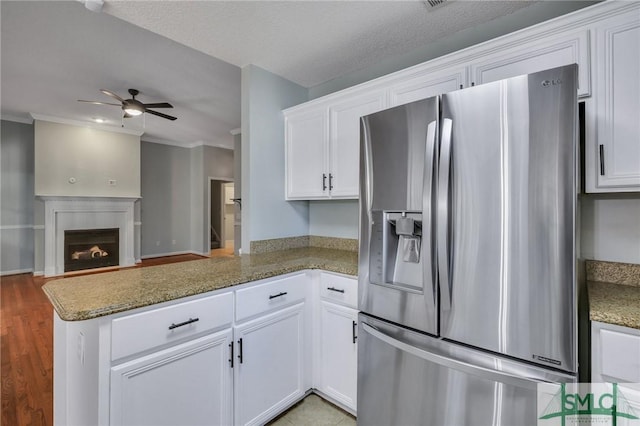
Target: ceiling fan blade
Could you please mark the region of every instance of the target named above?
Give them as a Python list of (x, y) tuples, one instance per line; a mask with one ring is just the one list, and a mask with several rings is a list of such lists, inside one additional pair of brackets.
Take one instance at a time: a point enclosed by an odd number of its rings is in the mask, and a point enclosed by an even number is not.
[(174, 107), (170, 104), (165, 102), (161, 103), (146, 103), (144, 104), (145, 108), (172, 108)]
[(78, 102), (82, 102), (94, 104), (99, 105), (106, 105), (121, 106), (121, 104), (111, 103), (102, 102), (96, 101), (82, 100), (78, 100)]
[(172, 121), (177, 119), (177, 117), (175, 117), (161, 113), (151, 110), (146, 110), (146, 112), (166, 119), (172, 120)]
[(108, 90), (104, 89), (100, 89), (100, 93), (101, 92), (106, 95), (114, 98), (121, 102), (122, 102), (125, 100), (116, 94)]

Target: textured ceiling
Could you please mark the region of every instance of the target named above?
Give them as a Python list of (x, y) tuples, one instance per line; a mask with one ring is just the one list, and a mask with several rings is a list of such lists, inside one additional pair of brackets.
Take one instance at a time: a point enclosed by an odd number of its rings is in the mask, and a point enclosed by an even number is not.
[(364, 68), (390, 56), (400, 54), (458, 31), (509, 14), (534, 2), (522, 1), (451, 1), (433, 9), (418, 1), (160, 1), (106, 1), (103, 11), (240, 67), (250, 64), (254, 64), (306, 87), (311, 87), (335, 78), (348, 72)]

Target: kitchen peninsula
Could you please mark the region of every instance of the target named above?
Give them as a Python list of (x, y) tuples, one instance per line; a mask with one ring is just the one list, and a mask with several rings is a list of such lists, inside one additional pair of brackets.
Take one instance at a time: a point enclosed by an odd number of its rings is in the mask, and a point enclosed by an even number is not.
[[(231, 258), (215, 258), (68, 278), (48, 282), (43, 288), (54, 306), (54, 416), (56, 424), (136, 424), (142, 422), (159, 424), (263, 424), (301, 399), (312, 390), (355, 414), (356, 370), (356, 329), (353, 321), (357, 316), (357, 252), (315, 247), (307, 247)], [(339, 370), (327, 368), (334, 352), (342, 358)], [(322, 348), (332, 345), (330, 351)]]

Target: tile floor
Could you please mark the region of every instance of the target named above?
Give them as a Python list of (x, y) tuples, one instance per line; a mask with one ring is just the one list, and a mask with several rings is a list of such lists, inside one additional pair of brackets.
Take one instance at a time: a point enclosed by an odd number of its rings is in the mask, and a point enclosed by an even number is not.
[(270, 423), (267, 426), (331, 426), (335, 425), (346, 426), (356, 426), (356, 419), (351, 415), (326, 401), (314, 394), (310, 395)]

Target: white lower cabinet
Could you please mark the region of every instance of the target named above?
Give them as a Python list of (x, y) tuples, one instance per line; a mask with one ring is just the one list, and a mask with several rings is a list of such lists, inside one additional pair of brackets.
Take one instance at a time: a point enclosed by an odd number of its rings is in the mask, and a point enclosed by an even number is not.
[(152, 425), (156, 426), (193, 425), (232, 425), (232, 371), (229, 364), (230, 347), (233, 331), (229, 329), (187, 342), (116, 366), (111, 368), (110, 411), (110, 424), (115, 425)]
[[(303, 271), (259, 281), (228, 290), (84, 321), (64, 321), (54, 315), (54, 424), (59, 425), (170, 426), (177, 425), (257, 425), (266, 423), (303, 398), (307, 392), (317, 389), (326, 397), (355, 413), (356, 350), (353, 322), (357, 320), (355, 307), (357, 284), (353, 278), (316, 271)], [(321, 354), (321, 379), (316, 380), (318, 354)], [(328, 300), (322, 302), (322, 314), (317, 313), (321, 298)]]
[(357, 318), (358, 310), (325, 301), (320, 301), (320, 322), (319, 333), (320, 357), (318, 373), (319, 380), (318, 389), (325, 394), (354, 412), (356, 411), (357, 382)]
[(592, 366), (591, 377), (591, 382), (625, 382), (640, 383), (640, 330), (614, 325), (592, 321), (591, 332), (591, 347), (592, 357), (591, 362)]
[(304, 310), (305, 304), (301, 303), (236, 326), (235, 331), (236, 354), (234, 370), (235, 378), (235, 425), (250, 425), (263, 424), (303, 396), (307, 390), (304, 386)]

